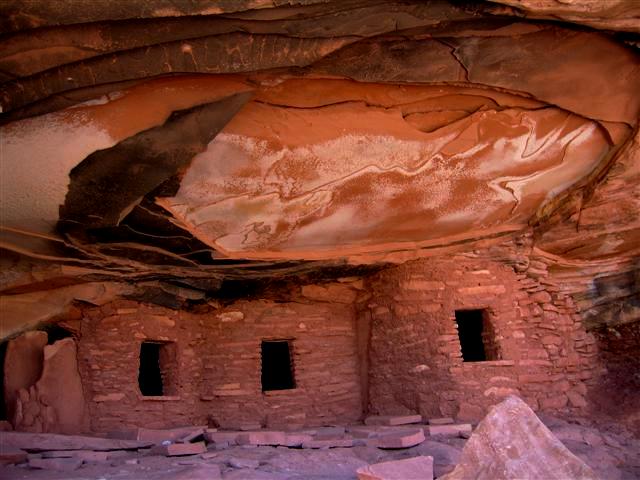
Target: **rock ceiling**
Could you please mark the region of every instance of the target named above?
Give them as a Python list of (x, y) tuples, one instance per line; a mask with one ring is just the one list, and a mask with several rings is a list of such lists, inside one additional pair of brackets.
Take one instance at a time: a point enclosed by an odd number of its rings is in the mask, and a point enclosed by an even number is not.
[(23, 2), (7, 0), (0, 5), (1, 202), (2, 298), (17, 302), (23, 294), (46, 296), (47, 289), (83, 288), (68, 298), (97, 296), (94, 287), (132, 290), (131, 279), (164, 290), (215, 291), (225, 280), (270, 278), (333, 271), (346, 275), (368, 265), (511, 242), (525, 234), (529, 253), (544, 259), (577, 296), (593, 289), (593, 276), (602, 276), (607, 293), (590, 294), (590, 309), (622, 284), (634, 284), (613, 298), (639, 294), (640, 168), (637, 128), (640, 111), (639, 4), (632, 0), (561, 2), (553, 0), (506, 0), (483, 2), (349, 0), (223, 1), (88, 2), (81, 10), (64, 0)]

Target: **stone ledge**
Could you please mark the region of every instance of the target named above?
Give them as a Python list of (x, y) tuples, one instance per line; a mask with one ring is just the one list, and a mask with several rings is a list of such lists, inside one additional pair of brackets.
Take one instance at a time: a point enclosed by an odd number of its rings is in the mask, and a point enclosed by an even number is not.
[(463, 362), (462, 365), (463, 367), (476, 368), (484, 366), (498, 367), (503, 366), (515, 366), (515, 361), (511, 360), (495, 360), (493, 361), (485, 361), (467, 362)]
[(138, 400), (143, 401), (181, 401), (181, 397), (179, 396), (140, 396), (142, 395), (138, 396)]
[(261, 393), (265, 396), (285, 396), (283, 395), (295, 394), (293, 395), (304, 393), (304, 390), (300, 388), (292, 388), (294, 389), (272, 390), (264, 391)]

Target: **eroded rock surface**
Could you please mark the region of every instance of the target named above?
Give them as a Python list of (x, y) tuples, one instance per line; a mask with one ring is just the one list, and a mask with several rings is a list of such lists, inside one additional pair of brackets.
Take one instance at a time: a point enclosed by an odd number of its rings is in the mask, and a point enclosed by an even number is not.
[(462, 451), (459, 463), (453, 471), (441, 478), (445, 480), (466, 479), (509, 479), (532, 478), (562, 479), (573, 478), (597, 480), (597, 476), (588, 466), (570, 452), (545, 426), (525, 403), (515, 396), (511, 396), (493, 408), (476, 429)]
[(76, 342), (71, 338), (65, 338), (45, 347), (42, 362), (42, 374), (34, 384), (19, 390), (14, 421), (16, 429), (35, 432), (79, 433), (86, 428), (85, 403), (83, 388), (78, 369)]

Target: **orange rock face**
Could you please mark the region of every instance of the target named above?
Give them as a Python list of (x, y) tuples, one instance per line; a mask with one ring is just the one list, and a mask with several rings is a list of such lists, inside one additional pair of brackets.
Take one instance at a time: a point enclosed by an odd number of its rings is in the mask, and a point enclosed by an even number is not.
[[(520, 229), (541, 205), (590, 172), (611, 149), (605, 131), (598, 124), (556, 108), (528, 109), (519, 98), (501, 94), (496, 100), (478, 91), (452, 87), (408, 87), (361, 84), (343, 81), (311, 80), (287, 82), (257, 95), (257, 100), (246, 106), (191, 165), (175, 198), (158, 200), (198, 238), (230, 256), (265, 258), (322, 258), (354, 252), (411, 246), (438, 239), (477, 236), (501, 229)], [(286, 92), (296, 92), (290, 101)], [(328, 100), (323, 92), (333, 92)]]
[[(350, 264), (379, 264), (486, 247), (525, 238), (530, 254), (517, 253), (517, 265), (563, 279), (562, 291), (573, 295), (584, 313), (639, 294), (622, 275), (637, 276), (638, 237), (637, 127), (640, 110), (637, 6), (624, 1), (497, 0), (493, 2), (330, 2), (307, 0), (274, 7), (269, 1), (182, 5), (169, 9), (157, 0), (144, 5), (89, 5), (80, 13), (65, 4), (35, 0), (27, 6), (12, 0), (0, 5), (4, 35), (0, 41), (0, 200), (1, 204), (0, 247), (24, 256), (65, 265), (64, 270), (32, 265), (39, 273), (6, 277), (2, 290), (26, 296), (2, 300), (3, 305), (29, 307), (51, 276), (68, 293), (53, 296), (59, 301), (23, 324), (46, 318), (80, 297), (70, 285), (99, 281), (160, 281), (143, 287), (191, 301), (200, 300), (230, 279), (282, 277)], [(624, 319), (634, 318), (637, 308), (625, 306)], [(597, 289), (589, 284), (597, 273)]]

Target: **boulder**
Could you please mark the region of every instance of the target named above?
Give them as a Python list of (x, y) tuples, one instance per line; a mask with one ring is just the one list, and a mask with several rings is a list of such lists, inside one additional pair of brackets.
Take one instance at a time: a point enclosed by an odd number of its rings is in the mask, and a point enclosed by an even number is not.
[(50, 407), (55, 413), (54, 418), (49, 419), (45, 416), (52, 424), (47, 425), (46, 431), (71, 434), (81, 432), (86, 421), (85, 414), (85, 403), (82, 384), (78, 369), (75, 341), (71, 338), (64, 338), (44, 348), (44, 363), (41, 377), (36, 384), (39, 400), (43, 406), (43, 410), (51, 410), (45, 407)]
[(517, 397), (510, 396), (491, 410), (478, 426), (464, 447), (459, 463), (453, 471), (441, 478), (445, 480), (475, 479), (480, 480), (499, 480), (534, 479), (557, 480), (575, 479), (594, 480), (598, 478), (586, 464), (567, 449), (538, 418), (526, 403)]
[(44, 352), (48, 337), (47, 333), (42, 331), (29, 331), (8, 342), (4, 364), (4, 392), (8, 418), (13, 422), (16, 411), (16, 403), (19, 390), (28, 388), (36, 383), (42, 373)]

